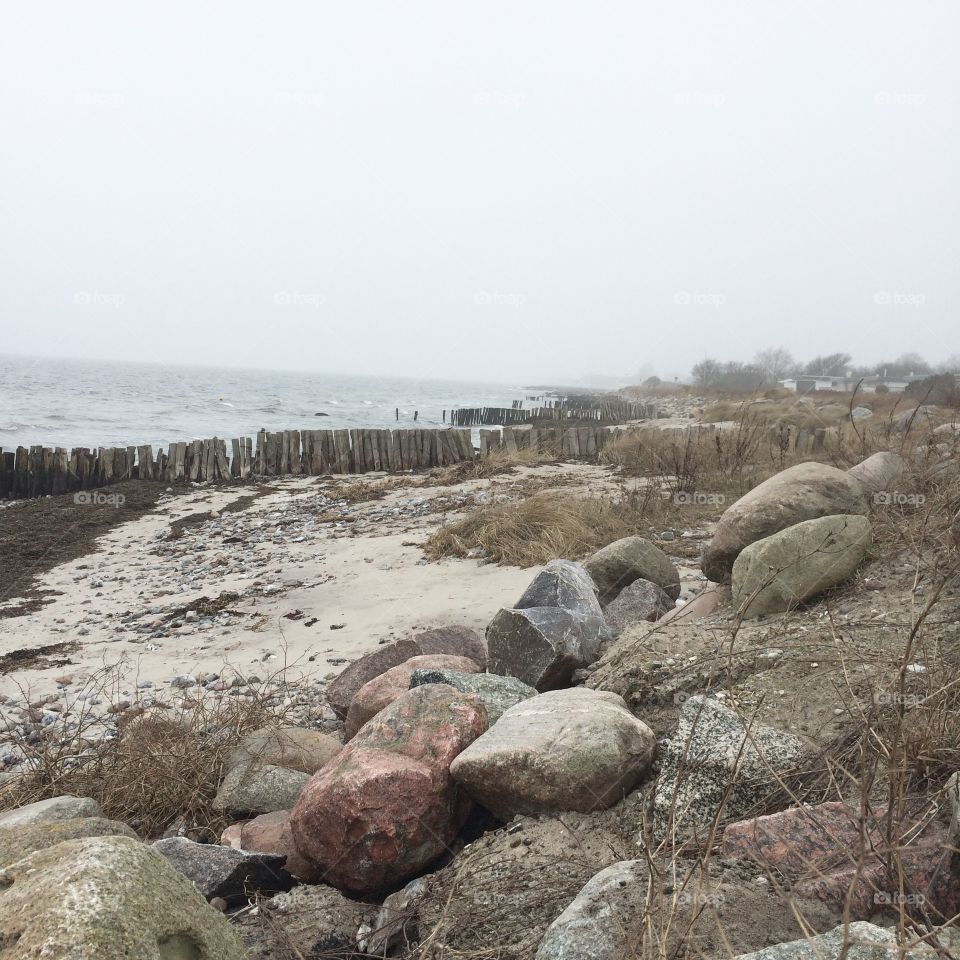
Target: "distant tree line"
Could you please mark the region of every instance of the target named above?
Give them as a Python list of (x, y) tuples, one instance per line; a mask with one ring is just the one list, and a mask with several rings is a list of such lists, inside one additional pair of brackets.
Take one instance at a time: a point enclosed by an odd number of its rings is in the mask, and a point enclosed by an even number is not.
[(748, 390), (776, 385), (779, 381), (800, 375), (861, 377), (878, 375), (890, 377), (955, 373), (960, 372), (960, 355), (953, 355), (940, 364), (932, 365), (917, 353), (905, 353), (895, 359), (865, 366), (853, 365), (851, 354), (842, 352), (817, 356), (805, 362), (798, 361), (785, 348), (770, 348), (758, 352), (751, 362), (733, 361), (722, 362), (707, 357), (692, 368), (692, 384), (701, 389)]

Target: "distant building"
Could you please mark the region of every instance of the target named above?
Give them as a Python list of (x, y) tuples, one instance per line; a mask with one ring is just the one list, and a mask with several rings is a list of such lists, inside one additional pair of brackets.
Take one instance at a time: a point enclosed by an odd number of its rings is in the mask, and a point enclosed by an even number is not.
[(786, 389), (802, 394), (810, 393), (820, 390), (851, 393), (860, 385), (859, 389), (864, 392), (875, 392), (878, 386), (883, 385), (892, 393), (902, 393), (910, 383), (924, 379), (929, 374), (912, 374), (900, 376), (873, 375), (861, 377), (849, 375), (831, 376), (803, 375), (778, 381), (779, 385)]

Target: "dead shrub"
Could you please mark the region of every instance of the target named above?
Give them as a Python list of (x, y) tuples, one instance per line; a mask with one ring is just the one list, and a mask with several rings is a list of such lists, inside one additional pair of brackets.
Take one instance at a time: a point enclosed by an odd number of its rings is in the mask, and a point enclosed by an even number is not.
[(557, 492), (543, 491), (522, 500), (481, 506), (462, 518), (440, 528), (423, 545), (428, 559), (436, 560), (446, 557), (464, 557), (479, 549), (484, 556), (500, 564), (527, 567), (544, 564), (555, 558), (578, 559), (621, 537), (644, 533), (648, 527), (651, 502), (660, 495), (647, 491), (614, 499), (595, 497), (583, 498)]

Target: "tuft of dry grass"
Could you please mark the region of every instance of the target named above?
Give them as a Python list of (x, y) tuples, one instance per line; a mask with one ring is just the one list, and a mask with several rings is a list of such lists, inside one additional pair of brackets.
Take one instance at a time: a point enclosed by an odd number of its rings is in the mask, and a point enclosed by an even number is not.
[[(265, 688), (253, 690), (251, 696), (214, 695), (197, 689), (171, 703), (157, 703), (148, 708), (133, 706), (120, 715), (115, 735), (102, 715), (77, 703), (75, 713), (65, 714), (62, 726), (46, 728), (42, 739), (32, 738), (19, 744), (28, 759), (28, 771), (4, 785), (0, 793), (0, 807), (9, 808), (64, 794), (94, 798), (101, 806), (106, 817), (126, 823), (145, 839), (157, 838), (175, 821), (185, 822), (194, 838), (215, 842), (232, 819), (212, 809), (227, 757), (245, 735), (258, 728), (281, 722), (278, 712)], [(111, 679), (103, 677), (100, 683), (105, 692)]]
[(651, 496), (649, 492), (612, 499), (597, 497), (579, 497), (558, 492), (542, 491), (520, 501), (486, 505), (478, 508), (462, 518), (440, 528), (423, 545), (428, 559), (436, 560), (445, 557), (463, 557), (479, 549), (488, 558), (500, 564), (527, 567), (544, 564), (555, 558), (577, 559), (623, 537), (642, 533), (646, 531)]

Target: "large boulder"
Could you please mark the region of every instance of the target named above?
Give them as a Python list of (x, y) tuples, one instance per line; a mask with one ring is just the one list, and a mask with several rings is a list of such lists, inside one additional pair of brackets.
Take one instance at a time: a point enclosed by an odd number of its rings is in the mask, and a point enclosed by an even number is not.
[(631, 714), (622, 698), (612, 693), (580, 688), (545, 693), (509, 708), (498, 722), (453, 760), (450, 771), (454, 779), (462, 783), (473, 798), (504, 821), (517, 814), (536, 814), (567, 810), (585, 812), (612, 806), (632, 790), (648, 770), (655, 751), (655, 737), (651, 730)]
[(333, 888), (322, 885), (302, 886), (260, 902), (257, 911), (241, 911), (231, 918), (247, 945), (249, 960), (292, 960), (297, 957), (312, 960), (355, 956), (355, 938), (358, 928), (372, 918), (375, 908), (347, 897)]
[(838, 927), (826, 933), (784, 943), (777, 943), (754, 952), (739, 955), (732, 960), (920, 960), (932, 960), (938, 955), (931, 947), (921, 944), (911, 949), (899, 948), (895, 928), (883, 928), (864, 921), (856, 921)]
[(487, 666), (487, 647), (485, 639), (474, 630), (461, 625), (449, 625), (428, 629), (420, 632), (411, 639), (403, 640), (381, 646), (350, 664), (328, 685), (326, 692), (327, 702), (339, 718), (345, 719), (351, 703), (359, 690), (366, 684), (382, 674), (414, 657), (425, 655), (446, 655), (469, 658), (483, 669)]
[(633, 955), (647, 919), (647, 912), (639, 907), (645, 903), (649, 871), (645, 860), (618, 861), (590, 879), (573, 901), (547, 929), (536, 956), (536, 960), (618, 960)]
[(253, 762), (239, 764), (231, 769), (224, 778), (212, 804), (215, 810), (227, 812), (237, 815), (248, 814), (254, 815), (292, 808), (310, 777), (307, 773), (272, 765)]
[(568, 686), (573, 671), (588, 666), (598, 658), (601, 640), (609, 635), (592, 579), (582, 566), (565, 560), (553, 560), (537, 575), (513, 609), (501, 609), (487, 627), (487, 637), (490, 672), (515, 677), (541, 691)]
[(281, 767), (312, 775), (341, 750), (343, 745), (335, 738), (315, 730), (292, 726), (261, 728), (247, 735), (230, 755), (225, 765), (226, 772), (238, 766), (255, 763)]
[(255, 853), (274, 854), (285, 858), (284, 870), (303, 882), (317, 882), (318, 878), (316, 867), (300, 856), (294, 844), (290, 824), (291, 810), (282, 810), (260, 815), (239, 825), (238, 849)]
[(75, 819), (36, 823), (27, 825), (0, 829), (0, 870), (40, 850), (46, 849), (64, 841), (91, 837), (110, 836), (126, 836), (135, 839), (137, 835), (130, 827), (123, 823), (98, 817), (84, 817)]
[(778, 787), (777, 778), (795, 770), (804, 755), (804, 744), (791, 734), (760, 724), (746, 722), (741, 716), (718, 701), (694, 694), (686, 699), (681, 707), (676, 734), (667, 741), (660, 754), (660, 771), (654, 795), (653, 812), (653, 832), (658, 839), (671, 835), (707, 834), (718, 814), (731, 818), (742, 817), (764, 802)]
[(677, 606), (660, 618), (659, 623), (665, 623), (677, 620), (684, 620), (689, 623), (697, 621), (713, 615), (727, 606), (731, 600), (731, 591), (728, 586), (720, 585), (711, 585), (682, 606)]
[(569, 685), (573, 671), (590, 666), (600, 655), (601, 634), (596, 625), (559, 608), (540, 607), (520, 610), (500, 609), (487, 628), (491, 672), (516, 678), (540, 691), (556, 689)]
[(847, 471), (848, 475), (858, 480), (871, 497), (883, 492), (892, 492), (897, 490), (897, 485), (903, 476), (905, 469), (905, 463), (899, 454), (889, 451), (881, 451), (868, 457)]
[(418, 644), (410, 640), (402, 640), (392, 643), (383, 645), (350, 664), (335, 678), (331, 681), (326, 690), (327, 703), (342, 720), (346, 717), (351, 703), (355, 695), (366, 683), (392, 668), (423, 652)]
[(363, 725), (410, 688), (410, 678), (417, 669), (449, 669), (464, 672), (479, 672), (480, 666), (466, 657), (443, 655), (415, 656), (380, 675), (363, 686), (356, 694), (350, 706), (345, 723), (344, 733), (347, 740), (352, 739)]
[(824, 517), (799, 523), (771, 536), (748, 545), (738, 556), (733, 569), (732, 587), (734, 604), (743, 616), (753, 617), (785, 611), (845, 580), (855, 572), (872, 543), (871, 524), (865, 516), (851, 515)]
[(899, 904), (899, 882), (892, 887), (888, 869), (893, 849), (897, 851), (896, 868), (903, 876), (904, 888), (922, 899), (930, 916), (951, 917), (960, 909), (960, 894), (951, 869), (952, 852), (948, 828), (938, 822), (894, 821), (894, 835), (889, 840), (886, 810), (880, 810), (861, 824), (861, 811), (840, 801), (790, 808), (780, 812), (730, 824), (725, 828), (722, 844), (723, 856), (732, 859), (749, 859), (761, 865), (768, 872), (789, 879), (793, 896), (820, 900), (840, 915), (847, 910), (853, 919), (871, 918), (884, 905), (896, 910)]
[(260, 853), (234, 849), (216, 844), (201, 844), (184, 837), (172, 837), (156, 841), (152, 846), (164, 856), (179, 873), (191, 881), (205, 899), (220, 898), (231, 904), (244, 902), (258, 892), (272, 893), (289, 889), (293, 879), (283, 869), (285, 857), (272, 853)]
[(892, 424), (895, 429), (900, 432), (905, 432), (909, 430), (918, 429), (928, 426), (934, 421), (938, 408), (934, 405), (921, 405), (914, 408), (903, 411), (893, 417)]
[(475, 630), (461, 625), (448, 625), (422, 631), (414, 635), (412, 639), (423, 655), (437, 655), (444, 654), (454, 656), (466, 657), (474, 661), (482, 668), (487, 668), (487, 646), (484, 637)]
[(605, 607), (604, 614), (608, 627), (618, 636), (629, 627), (641, 622), (658, 620), (675, 608), (674, 601), (655, 583), (639, 578), (619, 592), (617, 597)]
[(560, 608), (583, 618), (594, 618), (602, 620), (603, 616), (594, 581), (583, 565), (566, 560), (559, 559), (550, 561), (535, 577), (515, 605), (515, 609), (526, 609), (546, 607)]
[(825, 516), (844, 514), (867, 515), (868, 503), (862, 484), (846, 472), (825, 464), (810, 462), (793, 466), (764, 481), (734, 503), (723, 513), (713, 537), (703, 552), (702, 571), (709, 580), (720, 583), (729, 582), (735, 560), (742, 550), (750, 544), (801, 522)]
[(0, 939), (4, 960), (131, 960), (241, 960), (245, 955), (243, 944), (226, 919), (203, 899), (196, 889), (150, 846), (123, 835), (63, 841), (6, 867), (0, 901)]
[(500, 718), (506, 710), (520, 702), (538, 694), (536, 690), (514, 677), (480, 673), (471, 673), (442, 669), (418, 669), (411, 675), (410, 688), (427, 684), (447, 684), (462, 692), (474, 695), (483, 703), (487, 716), (488, 726), (493, 726)]
[(647, 580), (658, 585), (674, 601), (680, 594), (680, 583), (678, 571), (663, 551), (652, 542), (640, 536), (631, 536), (611, 543), (597, 551), (584, 562), (584, 566), (596, 584), (602, 605), (610, 604), (625, 587), (639, 579)]
[(376, 892), (410, 879), (446, 850), (470, 812), (470, 798), (450, 775), (450, 763), (486, 729), (487, 721), (483, 706), (476, 698), (444, 685), (426, 685), (409, 690), (370, 721), (339, 755), (310, 780), (293, 811), (291, 826), (296, 849), (322, 873), (325, 883), (360, 894)]
[(103, 816), (103, 812), (98, 803), (90, 798), (61, 795), (3, 811), (0, 815), (0, 828), (28, 826), (34, 824)]

